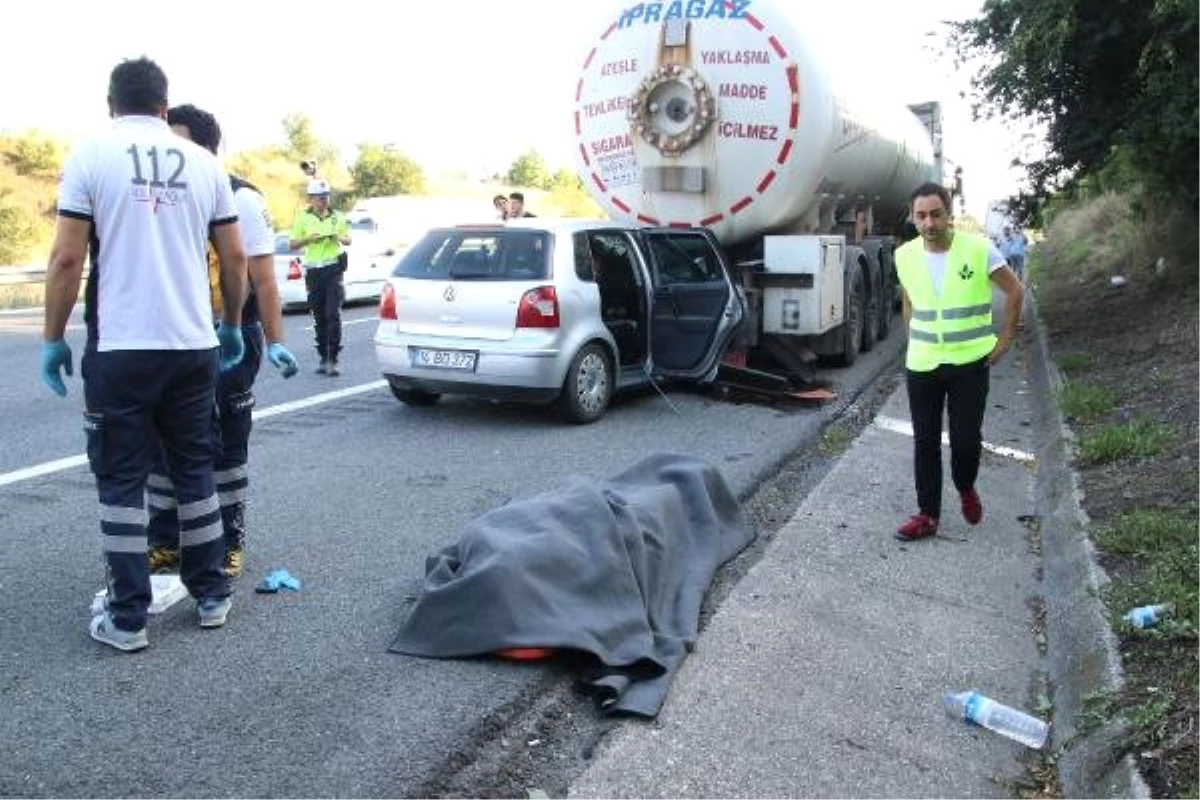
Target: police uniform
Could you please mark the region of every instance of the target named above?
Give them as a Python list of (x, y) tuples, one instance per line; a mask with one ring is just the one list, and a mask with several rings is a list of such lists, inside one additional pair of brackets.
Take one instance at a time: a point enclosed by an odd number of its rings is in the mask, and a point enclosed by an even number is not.
[(986, 359), (998, 341), (993, 331), (991, 273), (1007, 264), (1004, 257), (987, 238), (964, 232), (955, 232), (948, 252), (926, 252), (923, 239), (917, 238), (896, 249), (895, 258), (898, 277), (912, 305), (906, 359), (906, 379), (914, 437), (914, 460), (916, 491), (920, 511), (934, 519), (940, 518), (942, 486), (941, 441), (943, 408), (948, 412), (952, 482), (961, 493), (973, 489), (978, 473), (982, 449), (982, 423), (986, 406), (990, 370)]
[[(333, 236), (344, 237), (349, 236), (349, 226), (343, 214), (331, 209), (322, 217), (310, 206), (296, 217), (289, 238), (295, 241), (318, 235), (319, 240), (304, 247), (303, 258), (308, 303), (313, 317), (315, 345), (321, 362), (320, 372), (328, 370), (335, 375), (342, 339), (341, 307), (344, 300), (343, 270), (339, 259), (343, 252), (340, 242)], [(313, 179), (308, 189), (308, 195), (329, 193), (328, 185), (322, 180)]]
[(202, 601), (227, 597), (231, 590), (221, 568), (224, 549), (213, 472), (213, 398), (218, 370), (207, 274), (206, 250), (210, 227), (238, 222), (231, 186), (212, 153), (173, 134), (160, 117), (119, 116), (109, 131), (79, 145), (63, 167), (57, 213), (92, 223), (90, 273), (85, 292), (86, 345), (81, 364), (86, 408), (87, 453), (99, 494), (101, 546), (107, 566), (109, 615), (116, 627), (128, 632), (144, 629), (151, 593), (147, 557), (145, 486), (147, 475), (162, 447), (169, 453), (168, 468), (177, 492), (182, 561), (181, 576), (191, 595)]
[[(255, 400), (252, 389), (262, 360), (264, 339), (257, 301), (252, 288), (242, 310), (241, 325), (245, 350), (243, 360), (233, 368), (219, 374), (216, 387), (217, 457), (214, 473), (225, 546), (225, 569), (229, 578), (240, 575), (240, 556), (245, 540), (245, 507), (248, 490), (248, 446)], [(175, 569), (178, 565), (179, 530), (176, 495), (161, 458), (147, 480), (147, 499), (149, 521), (150, 565), (152, 570)], [(260, 193), (251, 185), (237, 178), (231, 178), (244, 247), (248, 257), (274, 254), (274, 236), (269, 214)], [(214, 315), (221, 313), (216, 254), (209, 248), (210, 299)]]

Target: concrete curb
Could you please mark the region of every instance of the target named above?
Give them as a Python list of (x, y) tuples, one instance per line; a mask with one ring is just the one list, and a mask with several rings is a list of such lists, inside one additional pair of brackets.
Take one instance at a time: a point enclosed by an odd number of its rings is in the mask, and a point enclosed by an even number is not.
[(1054, 691), (1054, 741), (1058, 748), (1059, 779), (1066, 797), (1119, 797), (1150, 798), (1150, 792), (1130, 756), (1118, 757), (1115, 750), (1124, 727), (1118, 719), (1089, 732), (1081, 732), (1077, 725), (1089, 695), (1119, 689), (1123, 681), (1117, 644), (1098, 593), (1109, 579), (1097, 562), (1087, 531), (1090, 522), (1081, 504), (1082, 494), (1077, 473), (1070, 467), (1075, 438), (1064, 422), (1055, 399), (1064, 379), (1051, 359), (1033, 291), (1029, 292), (1026, 313), (1035, 315), (1030, 353), (1030, 382), (1040, 399), (1035, 427), (1046, 434), (1039, 443), (1035, 506), (1041, 521), (1048, 648), (1047, 654)]

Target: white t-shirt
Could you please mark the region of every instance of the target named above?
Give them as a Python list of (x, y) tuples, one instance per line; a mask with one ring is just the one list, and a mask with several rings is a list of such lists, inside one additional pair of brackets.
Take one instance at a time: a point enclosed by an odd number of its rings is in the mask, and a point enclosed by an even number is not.
[(258, 192), (248, 187), (242, 186), (233, 193), (245, 251), (248, 257), (274, 254), (274, 232), (270, 216), (262, 197)]
[[(941, 297), (947, 259), (949, 251), (937, 253), (925, 251), (926, 261), (934, 287), (935, 294)], [(988, 267), (989, 275), (1002, 266), (1007, 266), (1007, 260), (994, 243), (989, 241)]]
[(153, 350), (192, 350), (216, 348), (209, 291), (206, 250), (211, 225), (237, 223), (238, 215), (229, 181), (211, 152), (173, 133), (162, 118), (147, 116), (122, 116), (107, 131), (79, 145), (65, 164), (59, 186), (58, 214), (93, 222), (91, 265), (86, 308), (89, 337), (100, 351), (144, 349)]

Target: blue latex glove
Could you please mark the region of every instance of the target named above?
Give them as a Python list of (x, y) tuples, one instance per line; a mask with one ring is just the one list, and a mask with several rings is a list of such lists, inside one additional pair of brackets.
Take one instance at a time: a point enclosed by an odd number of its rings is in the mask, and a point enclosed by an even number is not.
[(230, 325), (221, 320), (216, 332), (220, 347), (220, 356), (219, 365), (221, 373), (231, 369), (241, 362), (244, 354), (244, 343), (240, 326)]
[(277, 593), (281, 587), (294, 591), (300, 591), (300, 584), (299, 580), (290, 575), (286, 569), (277, 569), (268, 574), (259, 585), (255, 587), (255, 591), (259, 593)]
[(267, 350), (267, 356), (271, 364), (278, 369), (279, 369), (283, 378), (289, 378), (296, 374), (298, 370), (298, 364), (292, 353), (281, 343), (276, 342), (268, 345)]
[(63, 339), (44, 341), (41, 354), (41, 381), (61, 397), (65, 397), (68, 392), (60, 374), (60, 369), (64, 369), (67, 376), (73, 375), (73, 362), (71, 349)]

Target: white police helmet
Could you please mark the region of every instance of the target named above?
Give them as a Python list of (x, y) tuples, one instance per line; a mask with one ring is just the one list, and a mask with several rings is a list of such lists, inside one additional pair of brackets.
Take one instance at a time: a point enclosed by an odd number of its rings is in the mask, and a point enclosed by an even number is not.
[(306, 194), (310, 196), (321, 195), (327, 195), (331, 192), (328, 182), (323, 179), (313, 179), (308, 183)]

